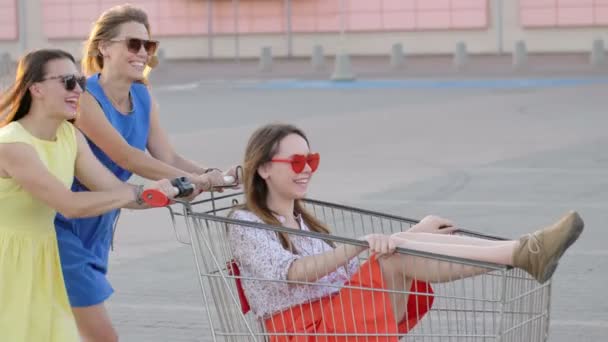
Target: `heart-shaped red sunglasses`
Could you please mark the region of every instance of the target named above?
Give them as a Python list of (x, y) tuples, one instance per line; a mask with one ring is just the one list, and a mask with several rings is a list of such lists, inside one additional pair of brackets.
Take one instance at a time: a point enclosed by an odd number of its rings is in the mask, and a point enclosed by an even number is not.
[(320, 161), (320, 153), (311, 153), (307, 155), (300, 154), (296, 154), (292, 155), (289, 159), (284, 159), (274, 158), (270, 160), (273, 162), (290, 163), (294, 172), (297, 173), (302, 173), (307, 163), (312, 171), (310, 172), (315, 172), (318, 168)]

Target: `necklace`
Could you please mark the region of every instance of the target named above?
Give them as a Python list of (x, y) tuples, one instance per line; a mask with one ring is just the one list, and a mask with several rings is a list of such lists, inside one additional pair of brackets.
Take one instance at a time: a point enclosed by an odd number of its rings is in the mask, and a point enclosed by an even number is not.
[(106, 96), (110, 101), (114, 108), (118, 111), (124, 114), (127, 114), (132, 113), (134, 108), (132, 99), (131, 94), (130, 90), (128, 96), (128, 107), (125, 112), (120, 104), (118, 104), (110, 95), (105, 89), (105, 87), (100, 83), (99, 83)]
[(116, 110), (117, 110), (122, 113), (128, 114), (133, 112), (133, 104), (131, 94), (129, 91), (128, 100), (128, 107), (126, 111), (123, 111), (123, 108), (117, 103), (108, 95), (106, 96), (110, 101)]

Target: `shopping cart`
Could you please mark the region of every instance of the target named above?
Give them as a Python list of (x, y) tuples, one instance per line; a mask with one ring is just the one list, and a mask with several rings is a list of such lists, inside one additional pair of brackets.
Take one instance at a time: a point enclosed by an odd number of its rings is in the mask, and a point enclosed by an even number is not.
[[(272, 282), (276, 280), (246, 278), (241, 276), (227, 237), (227, 229), (236, 226), (287, 233), (291, 236), (305, 236), (339, 244), (366, 245), (357, 238), (373, 232), (389, 234), (404, 231), (416, 224), (416, 220), (343, 205), (308, 199), (304, 201), (308, 210), (332, 229), (332, 235), (323, 234), (233, 219), (228, 216), (234, 206), (243, 202), (242, 193), (210, 193), (203, 200), (189, 203), (182, 202), (167, 206), (177, 238), (180, 242), (191, 245), (198, 272), (203, 301), (209, 325), (210, 341), (262, 341), (284, 336), (285, 333), (269, 332), (262, 319), (256, 318), (250, 309), (241, 284), (246, 281)], [(502, 341), (534, 342), (547, 340), (550, 316), (550, 303), (551, 281), (540, 284), (524, 271), (502, 265), (398, 248), (396, 252), (413, 257), (422, 262), (449, 264), (457, 276), (440, 283), (433, 283), (431, 288), (421, 290), (414, 288), (402, 292), (418, 298), (415, 307), (430, 306), (430, 312), (415, 318), (419, 322), (405, 334), (399, 333), (385, 334), (381, 337), (412, 341)], [(457, 275), (459, 269), (475, 267), (487, 271), (476, 276), (464, 278)], [(498, 237), (461, 229), (458, 234), (492, 240), (504, 240)], [(359, 332), (355, 336), (375, 341), (372, 335)], [(361, 264), (371, 256), (365, 252), (358, 256)], [(314, 282), (294, 284), (294, 286), (321, 286)], [(310, 334), (325, 342), (328, 334)], [(396, 291), (383, 290), (388, 294)], [(371, 308), (357, 308), (365, 311)]]

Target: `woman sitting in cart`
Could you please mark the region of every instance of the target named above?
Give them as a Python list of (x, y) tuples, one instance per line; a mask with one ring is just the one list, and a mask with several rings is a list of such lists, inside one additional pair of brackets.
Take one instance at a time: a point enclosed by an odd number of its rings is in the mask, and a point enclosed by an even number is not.
[[(397, 341), (397, 334), (404, 334), (413, 328), (432, 306), (432, 290), (429, 283), (446, 282), (485, 273), (487, 269), (393, 252), (397, 247), (517, 267), (526, 271), (541, 283), (550, 279), (562, 254), (578, 237), (583, 229), (583, 222), (576, 212), (570, 212), (551, 226), (509, 241), (493, 241), (448, 234), (455, 230), (453, 222), (429, 215), (407, 231), (391, 235), (371, 234), (361, 238), (369, 243), (370, 259), (360, 266), (357, 256), (368, 248), (350, 245), (337, 245), (317, 239), (236, 225), (229, 225), (228, 236), (232, 251), (240, 270), (244, 291), (254, 314), (263, 320), (267, 333), (286, 334), (291, 336), (274, 335), (273, 341), (306, 340), (341, 341), (367, 340), (366, 335), (376, 341)], [(245, 153), (243, 182), (246, 200), (245, 205), (231, 214), (231, 218), (321, 233), (330, 234), (330, 229), (305, 210), (300, 200), (305, 197), (308, 185), (319, 165), (320, 154), (311, 152), (307, 137), (301, 130), (291, 125), (272, 124), (259, 128), (250, 139)]]

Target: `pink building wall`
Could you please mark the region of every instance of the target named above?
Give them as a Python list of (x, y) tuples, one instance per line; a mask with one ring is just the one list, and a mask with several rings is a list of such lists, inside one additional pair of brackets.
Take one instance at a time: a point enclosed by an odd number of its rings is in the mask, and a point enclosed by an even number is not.
[[(345, 0), (345, 29), (351, 32), (441, 30), (484, 30), (490, 26), (491, 10), (488, 0)], [(599, 27), (608, 26), (608, 0), (518, 0), (519, 20), (522, 28), (580, 27)], [(191, 36), (208, 34), (208, 0), (128, 0), (132, 3), (145, 9), (150, 16), (154, 36)], [(51, 39), (83, 38), (90, 31), (92, 23), (103, 11), (126, 0), (39, 0), (42, 4), (44, 36)], [(284, 2), (280, 0), (240, 0), (237, 17), (239, 33), (284, 33), (287, 25), (285, 14)], [(292, 0), (292, 31), (304, 33), (336, 32), (340, 29), (339, 0)], [(235, 32), (235, 15), (232, 0), (213, 0), (212, 5), (212, 30), (214, 34), (231, 34)], [(0, 41), (15, 41), (18, 37), (17, 0), (0, 0)]]
[[(418, 30), (484, 29), (489, 25), (489, 0), (345, 0), (345, 29), (349, 31)], [(130, 3), (140, 6), (148, 12), (154, 36), (199, 35), (208, 33), (207, 12), (208, 1), (198, 0), (131, 0)], [(107, 0), (42, 0), (45, 32), (48, 38), (83, 38), (89, 31), (93, 20), (99, 16), (102, 11), (125, 1)], [(238, 33), (276, 33), (285, 32), (286, 24), (284, 2), (277, 0), (239, 0), (238, 15)], [(339, 5), (341, 0), (292, 0), (292, 32), (337, 32), (340, 28)], [(235, 18), (232, 0), (213, 0), (212, 25), (214, 34), (229, 34), (235, 32)]]
[(521, 26), (530, 28), (537, 27), (567, 27), (580, 26), (584, 27), (601, 26), (608, 26), (608, 0), (520, 0), (520, 10)]
[(0, 40), (13, 40), (17, 39), (18, 35), (17, 7), (17, 0), (0, 0)]

